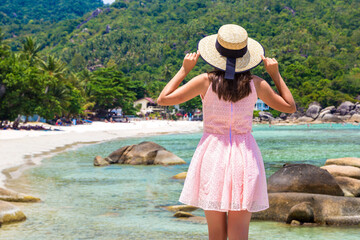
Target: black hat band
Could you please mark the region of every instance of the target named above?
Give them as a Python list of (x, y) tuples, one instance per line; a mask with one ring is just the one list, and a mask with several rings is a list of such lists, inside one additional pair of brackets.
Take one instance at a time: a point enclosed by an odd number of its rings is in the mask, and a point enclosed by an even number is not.
[(217, 50), (221, 55), (226, 57), (227, 58), (225, 75), (225, 79), (228, 79), (233, 80), (235, 77), (236, 62), (236, 58), (238, 58), (242, 57), (246, 54), (247, 50), (247, 46), (239, 50), (233, 50), (222, 47), (220, 44), (216, 39), (216, 43), (215, 46)]

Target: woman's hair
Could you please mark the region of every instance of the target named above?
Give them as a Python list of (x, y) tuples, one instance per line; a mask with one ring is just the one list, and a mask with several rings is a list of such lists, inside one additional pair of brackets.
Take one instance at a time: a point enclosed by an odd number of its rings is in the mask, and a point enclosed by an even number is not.
[(212, 83), (212, 90), (218, 95), (219, 99), (224, 99), (222, 100), (228, 101), (235, 102), (249, 95), (251, 92), (250, 80), (252, 79), (251, 75), (250, 70), (240, 73), (236, 73), (234, 80), (230, 80), (224, 79), (225, 72), (218, 70), (214, 70), (208, 73), (209, 78)]

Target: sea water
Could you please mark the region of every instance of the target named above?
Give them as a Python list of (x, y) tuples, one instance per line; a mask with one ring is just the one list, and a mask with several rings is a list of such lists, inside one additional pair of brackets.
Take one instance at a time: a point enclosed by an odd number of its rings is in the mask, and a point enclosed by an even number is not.
[[(179, 204), (178, 200), (184, 181), (170, 178), (178, 173), (186, 171), (202, 133), (192, 134), (175, 134), (123, 139), (89, 145), (60, 153), (52, 157), (45, 158), (40, 166), (33, 167), (25, 171), (20, 178), (8, 181), (8, 187), (42, 198), (42, 202), (17, 204), (29, 218), (24, 222), (2, 226), (0, 230), (0, 239), (151, 239), (207, 239), (207, 225), (178, 220), (160, 206)], [(253, 134), (262, 152), (267, 176), (278, 170), (285, 163), (307, 163), (319, 166), (324, 165), (326, 159), (351, 156), (360, 158), (360, 127), (348, 124), (319, 124), (317, 125), (303, 125), (283, 126), (253, 125)], [(104, 167), (93, 167), (93, 158), (97, 155), (106, 156), (120, 147), (131, 144), (136, 144), (143, 141), (154, 141), (185, 160), (187, 165), (163, 166), (146, 166), (112, 165)], [(343, 239), (360, 239), (360, 227), (329, 227), (291, 226), (285, 223), (253, 220), (250, 225), (249, 239)], [(192, 212), (198, 216), (205, 216), (201, 209)]]

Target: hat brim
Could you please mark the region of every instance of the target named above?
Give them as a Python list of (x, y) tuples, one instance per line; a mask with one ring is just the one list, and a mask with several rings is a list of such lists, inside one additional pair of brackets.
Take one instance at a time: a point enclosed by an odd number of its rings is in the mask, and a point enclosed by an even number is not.
[[(226, 64), (227, 58), (221, 55), (217, 50), (215, 46), (217, 38), (217, 33), (206, 37), (200, 40), (198, 44), (198, 49), (203, 60), (212, 66), (220, 70), (226, 71)], [(242, 72), (247, 71), (259, 65), (262, 61), (261, 55), (265, 56), (265, 51), (262, 45), (258, 42), (252, 38), (248, 38), (247, 49), (247, 53), (242, 57), (236, 59), (236, 65), (235, 72), (238, 73)]]

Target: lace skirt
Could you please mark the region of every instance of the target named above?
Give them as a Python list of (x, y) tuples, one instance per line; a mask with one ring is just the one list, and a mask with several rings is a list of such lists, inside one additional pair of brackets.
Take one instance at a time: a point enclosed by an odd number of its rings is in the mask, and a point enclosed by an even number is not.
[(248, 133), (229, 136), (220, 134), (204, 133), (198, 145), (191, 161), (179, 200), (182, 203), (198, 207), (207, 210), (214, 210), (224, 212), (246, 210), (253, 212), (261, 211), (269, 208), (269, 204), (265, 171), (263, 160), (257, 144), (250, 131)]

